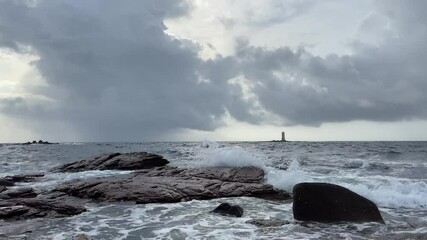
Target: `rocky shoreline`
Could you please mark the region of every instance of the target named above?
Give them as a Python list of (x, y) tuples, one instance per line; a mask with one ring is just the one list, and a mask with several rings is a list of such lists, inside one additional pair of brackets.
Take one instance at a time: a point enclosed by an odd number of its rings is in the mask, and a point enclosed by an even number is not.
[(195, 200), (204, 200), (217, 198), (247, 196), (275, 200), (285, 200), (291, 198), (290, 194), (281, 190), (275, 189), (270, 185), (264, 183), (264, 171), (255, 167), (232, 168), (180, 168), (168, 166), (169, 161), (159, 155), (142, 152), (124, 154), (118, 153), (109, 154), (60, 166), (50, 170), (54, 172), (80, 172), (92, 170), (134, 170), (134, 172), (124, 175), (91, 179), (76, 180), (60, 184), (52, 190), (40, 193), (36, 193), (32, 188), (15, 188), (16, 183), (38, 181), (43, 178), (43, 174), (11, 176), (0, 179), (0, 219), (17, 220), (40, 217), (61, 217), (79, 214), (86, 210), (81, 204), (92, 201), (101, 202), (116, 202), (121, 201), (133, 202), (137, 204), (154, 203), (168, 203)]
[[(264, 171), (254, 167), (223, 167), (181, 168), (169, 166), (169, 162), (160, 155), (143, 152), (133, 153), (115, 153), (98, 156), (94, 158), (71, 163), (54, 168), (50, 172), (80, 172), (94, 170), (134, 170), (128, 174), (90, 179), (80, 179), (59, 184), (52, 190), (37, 193), (32, 188), (16, 186), (16, 183), (42, 181), (43, 174), (22, 175), (5, 177), (0, 179), (0, 218), (9, 221), (43, 217), (53, 218), (77, 215), (85, 211), (84, 203), (95, 202), (132, 202), (136, 204), (157, 203), (169, 203), (196, 200), (205, 200), (219, 198), (248, 196), (277, 201), (283, 201), (291, 199), (291, 194), (267, 184)], [(348, 190), (325, 184), (311, 184), (304, 187), (299, 186), (293, 196), (299, 196), (294, 199), (294, 216), (297, 220), (326, 222), (353, 221), (358, 222), (369, 221), (384, 222), (375, 204)], [(244, 211), (238, 205), (230, 209), (239, 209), (238, 214), (222, 211), (215, 211), (225, 215), (242, 216)], [(313, 216), (313, 214), (324, 214), (333, 210), (333, 214), (326, 217)], [(357, 209), (350, 208), (357, 202)], [(307, 216), (305, 209), (309, 209)]]

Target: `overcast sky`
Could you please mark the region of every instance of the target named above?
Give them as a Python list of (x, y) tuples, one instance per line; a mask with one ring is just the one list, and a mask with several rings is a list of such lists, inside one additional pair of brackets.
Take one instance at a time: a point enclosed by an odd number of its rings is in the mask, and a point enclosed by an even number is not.
[(288, 140), (427, 140), (427, 14), (427, 1), (421, 0), (356, 0), (352, 1), (332, 0), (263, 0), (255, 1), (237, 0), (195, 1), (160, 0), (0, 0), (0, 142), (20, 142), (38, 139), (53, 141), (120, 141), (217, 140), (266, 140), (279, 139), (281, 131), (286, 131)]

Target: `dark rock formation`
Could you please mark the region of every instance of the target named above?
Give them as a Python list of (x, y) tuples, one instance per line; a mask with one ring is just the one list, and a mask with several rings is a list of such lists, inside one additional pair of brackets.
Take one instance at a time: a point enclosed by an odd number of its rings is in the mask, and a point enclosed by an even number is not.
[[(53, 169), (59, 172), (74, 172), (90, 170), (105, 170), (109, 169), (128, 170), (138, 170), (129, 174), (92, 179), (80, 179), (61, 184), (54, 189), (37, 194), (30, 188), (21, 187), (8, 189), (4, 186), (0, 191), (0, 219), (19, 220), (40, 217), (60, 217), (78, 214), (86, 210), (81, 206), (90, 201), (129, 201), (137, 203), (162, 203), (186, 201), (197, 199), (201, 200), (225, 197), (249, 196), (273, 200), (286, 200), (290, 198), (289, 194), (283, 191), (275, 189), (270, 185), (264, 183), (264, 171), (255, 167), (232, 168), (227, 167), (193, 168), (184, 169), (175, 167), (165, 166), (169, 162), (161, 156), (144, 152), (122, 154), (118, 153), (104, 155), (90, 159), (68, 164)], [(2, 185), (12, 186), (17, 182), (26, 182), (35, 181), (42, 177), (42, 173), (33, 175), (26, 175), (10, 176), (0, 179)], [(233, 214), (237, 216), (243, 214), (242, 208), (235, 210)]]
[(212, 211), (214, 213), (227, 216), (242, 217), (243, 215), (243, 210), (240, 206), (236, 205), (232, 205), (228, 203), (221, 203), (219, 206)]
[(161, 167), (148, 170), (139, 171), (133, 174), (95, 179), (79, 180), (63, 184), (57, 187), (54, 191), (63, 192), (75, 197), (111, 201), (133, 201), (137, 203), (160, 203), (186, 201), (194, 199), (210, 199), (224, 197), (249, 196), (277, 200), (283, 200), (291, 198), (288, 193), (274, 189), (271, 185), (263, 184), (263, 171), (259, 169), (251, 167), (239, 168), (215, 168), (193, 169), (182, 169), (174, 167)]
[(293, 205), (293, 212), (295, 220), (325, 222), (338, 222), (342, 221), (357, 222), (377, 222), (384, 223), (380, 213), (376, 205), (371, 201), (343, 187), (336, 185), (325, 183), (301, 183), (294, 186), (293, 191), (293, 196), (294, 200)]
[(11, 220), (20, 220), (32, 218), (45, 217), (62, 217), (76, 215), (86, 211), (83, 207), (50, 199), (23, 198), (14, 198), (16, 199), (4, 200), (0, 200), (0, 219)]
[(167, 167), (150, 169), (137, 171), (136, 174), (144, 174), (142, 175), (153, 177), (157, 176), (158, 177), (162, 176), (166, 177), (171, 176), (183, 178), (192, 178), (215, 179), (221, 179), (221, 181), (232, 182), (257, 183), (262, 183), (264, 180), (264, 171), (261, 169), (253, 167), (240, 167), (242, 168), (234, 167), (213, 167), (191, 168), (181, 168), (171, 167)]
[(0, 199), (5, 199), (22, 198), (32, 198), (37, 196), (37, 195), (32, 188), (29, 188), (25, 187), (27, 188), (8, 189), (0, 193)]
[(102, 155), (88, 160), (84, 160), (76, 162), (63, 165), (52, 170), (52, 171), (57, 172), (76, 172), (92, 170), (134, 170), (151, 168), (155, 167), (164, 166), (170, 162), (165, 159), (159, 155), (149, 153), (145, 152), (135, 152), (133, 153), (123, 153), (125, 154), (117, 153)]
[(14, 184), (14, 182), (9, 181), (0, 179), (0, 186), (13, 186)]
[(43, 141), (41, 140), (37, 141), (33, 140), (35, 141), (23, 143), (22, 145), (26, 145), (37, 144), (54, 144), (56, 143), (51, 143), (47, 141)]
[[(0, 219), (2, 219), (13, 218), (13, 217), (22, 215), (26, 213), (31, 209), (27, 207), (22, 205), (12, 205), (10, 206), (6, 206), (0, 207)], [(0, 205), (2, 204), (0, 201)]]
[(6, 190), (7, 188), (4, 186), (0, 185), (0, 193)]
[(11, 186), (15, 185), (15, 183), (27, 182), (31, 182), (36, 181), (43, 177), (45, 175), (43, 174), (30, 174), (28, 175), (20, 175), (8, 176), (1, 178), (0, 179), (0, 186)]

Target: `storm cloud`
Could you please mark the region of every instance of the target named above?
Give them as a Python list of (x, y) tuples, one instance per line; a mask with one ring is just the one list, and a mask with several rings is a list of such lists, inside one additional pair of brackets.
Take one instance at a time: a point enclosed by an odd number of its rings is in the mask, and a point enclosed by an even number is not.
[[(33, 63), (46, 81), (45, 85), (29, 89), (33, 95), (45, 96), (44, 100), (31, 99), (20, 97), (0, 99), (0, 113), (9, 116), (25, 120), (39, 132), (60, 134), (61, 129), (52, 129), (52, 122), (58, 122), (76, 131), (81, 140), (155, 140), (168, 131), (179, 129), (193, 129), (211, 131), (225, 124), (224, 117), (228, 115), (240, 121), (253, 124), (308, 125), (318, 126), (323, 123), (359, 120), (384, 121), (395, 121), (427, 118), (427, 98), (425, 94), (427, 88), (425, 63), (427, 59), (427, 16), (421, 11), (427, 7), (425, 1), (390, 1), (378, 2), (377, 9), (362, 21), (358, 30), (359, 38), (351, 42), (352, 54), (342, 55), (336, 54), (320, 57), (303, 48), (291, 49), (284, 42), (283, 47), (273, 49), (250, 45), (244, 38), (237, 39), (235, 54), (227, 57), (220, 56), (207, 60), (201, 59), (198, 54), (202, 46), (190, 39), (179, 39), (165, 33), (164, 18), (178, 18), (191, 13), (191, 5), (184, 1), (130, 1), (98, 0), (19, 1), (0, 0), (0, 46), (21, 53), (30, 53), (39, 57)], [(270, 19), (262, 23), (286, 21), (286, 17)], [(300, 9), (287, 14), (292, 17), (306, 12)], [(258, 21), (252, 24), (262, 27)]]
[(176, 17), (180, 14), (186, 14), (186, 8), (178, 1), (138, 1), (127, 1), (125, 5), (117, 1), (41, 1), (33, 6), (24, 1), (0, 1), (0, 45), (21, 52), (30, 51), (40, 57), (34, 64), (47, 81), (47, 86), (31, 89), (35, 93), (48, 97), (51, 101), (40, 103), (25, 102), (25, 99), (3, 99), (3, 114), (25, 115), (30, 121), (39, 121), (47, 123), (40, 130), (49, 132), (49, 122), (56, 121), (65, 122), (77, 129), (84, 139), (150, 139), (157, 133), (176, 128), (187, 128), (211, 130), (221, 124), (220, 117), (224, 114), (227, 98), (226, 80), (211, 82), (202, 82), (198, 70), (203, 63), (197, 56), (198, 45), (188, 40), (179, 40), (164, 34), (163, 18), (168, 15)]
[[(341, 55), (331, 54), (323, 58), (312, 55), (304, 49), (293, 51), (285, 47), (279, 49), (271, 50), (243, 45), (239, 50), (236, 57), (240, 61), (243, 76), (255, 84), (252, 90), (257, 97), (263, 108), (282, 117), (286, 124), (296, 124), (319, 125), (325, 122), (339, 122), (357, 120), (390, 121), (425, 119), (427, 115), (427, 98), (425, 94), (427, 87), (427, 70), (424, 66), (427, 61), (427, 49), (424, 45), (427, 39), (427, 18), (420, 9), (425, 9), (427, 5), (426, 1), (411, 1), (410, 3), (401, 1), (386, 1), (378, 3), (378, 11), (370, 15), (361, 23), (359, 31), (366, 34), (376, 34), (379, 40), (373, 43), (356, 40), (351, 43), (353, 53), (349, 55)], [(379, 18), (383, 20), (375, 24), (371, 23)]]

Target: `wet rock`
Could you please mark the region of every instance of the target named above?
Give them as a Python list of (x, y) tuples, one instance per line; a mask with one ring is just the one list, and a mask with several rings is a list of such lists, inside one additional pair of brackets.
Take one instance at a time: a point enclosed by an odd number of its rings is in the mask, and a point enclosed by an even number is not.
[(290, 224), (290, 221), (277, 219), (255, 219), (251, 220), (245, 222), (259, 227), (277, 227), (285, 225)]
[(243, 167), (239, 168), (235, 167), (213, 167), (191, 168), (185, 168), (165, 167), (163, 168), (157, 168), (149, 170), (141, 171), (137, 172), (145, 175), (146, 176), (158, 177), (162, 176), (166, 177), (171, 176), (183, 178), (192, 178), (215, 179), (220, 179), (221, 181), (230, 182), (258, 183), (262, 183), (264, 180), (264, 171), (261, 169), (253, 167)]
[(44, 177), (44, 174), (28, 174), (26, 175), (18, 175), (8, 176), (1, 178), (0, 179), (0, 185), (7, 186), (12, 186), (16, 183), (29, 182), (33, 182), (38, 180), (43, 177)]
[(236, 205), (232, 205), (228, 203), (221, 203), (219, 206), (212, 211), (214, 213), (226, 216), (242, 217), (243, 215), (243, 210), (240, 206)]
[(0, 179), (0, 186), (13, 186), (14, 184), (14, 182), (9, 181)]
[(0, 193), (6, 190), (7, 188), (4, 186), (0, 185)]
[(10, 206), (0, 207), (0, 219), (3, 219), (12, 218), (26, 213), (31, 209), (27, 207), (22, 205), (16, 205), (14, 206)]
[(81, 213), (85, 211), (85, 208), (71, 204), (53, 200), (49, 199), (25, 198), (16, 198), (14, 199), (4, 200), (0, 200), (0, 219), (13, 220), (21, 220), (33, 218), (46, 217), (62, 217), (76, 215)]
[(342, 221), (355, 222), (377, 222), (384, 223), (380, 213), (376, 205), (371, 201), (343, 187), (337, 185), (325, 183), (301, 183), (294, 186), (293, 191), (293, 196), (294, 200), (293, 205), (293, 215), (296, 220), (306, 221), (329, 222), (338, 222)]
[(53, 169), (52, 171), (57, 172), (76, 172), (92, 170), (130, 170), (147, 169), (155, 167), (164, 166), (170, 162), (165, 159), (159, 155), (149, 153), (145, 152), (134, 152), (132, 153), (123, 153), (125, 154), (118, 153), (108, 154), (99, 156), (92, 159), (84, 160), (63, 165)]
[(195, 199), (199, 200), (226, 197), (249, 196), (275, 200), (285, 200), (290, 198), (289, 193), (275, 189), (270, 185), (264, 183), (263, 178), (258, 174), (263, 173), (262, 170), (255, 168), (206, 168), (202, 171), (199, 169), (182, 169), (174, 167), (161, 167), (137, 172), (133, 174), (102, 178), (97, 179), (79, 180), (62, 184), (54, 190), (68, 194), (75, 197), (111, 201), (133, 201), (137, 203), (161, 203), (187, 201)]
[(7, 190), (0, 193), (0, 199), (4, 199), (21, 198), (32, 198), (37, 196), (37, 193), (31, 188), (26, 187), (22, 188), (12, 189), (7, 189)]

